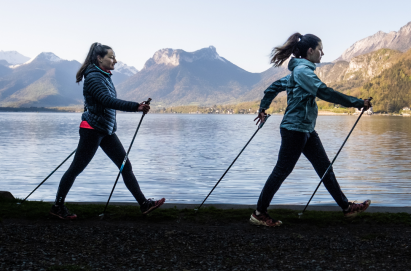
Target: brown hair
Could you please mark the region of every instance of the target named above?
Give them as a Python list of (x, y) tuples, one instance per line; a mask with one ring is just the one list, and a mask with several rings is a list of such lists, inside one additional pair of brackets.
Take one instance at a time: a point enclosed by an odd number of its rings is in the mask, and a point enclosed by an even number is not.
[(297, 32), (290, 36), (285, 43), (281, 46), (276, 47), (272, 50), (271, 55), (271, 59), (270, 63), (273, 63), (275, 67), (279, 67), (292, 55), (298, 58), (304, 58), (307, 56), (307, 52), (309, 48), (315, 49), (322, 40), (316, 36), (312, 34), (301, 35), (301, 34)]
[(99, 43), (96, 42), (91, 45), (89, 52), (84, 62), (78, 71), (76, 75), (76, 83), (78, 83), (82, 81), (86, 68), (91, 64), (96, 64), (94, 65), (98, 66), (98, 61), (97, 56), (104, 58), (105, 55), (107, 55), (109, 49), (113, 49), (107, 45), (103, 45)]

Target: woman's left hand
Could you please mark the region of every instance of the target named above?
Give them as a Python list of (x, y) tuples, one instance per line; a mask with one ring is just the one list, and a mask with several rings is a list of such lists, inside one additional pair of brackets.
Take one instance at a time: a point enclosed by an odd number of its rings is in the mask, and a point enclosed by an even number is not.
[(256, 125), (257, 125), (264, 122), (264, 120), (267, 114), (265, 113), (265, 109), (264, 111), (258, 113), (258, 116), (253, 120), (256, 121), (257, 119)]

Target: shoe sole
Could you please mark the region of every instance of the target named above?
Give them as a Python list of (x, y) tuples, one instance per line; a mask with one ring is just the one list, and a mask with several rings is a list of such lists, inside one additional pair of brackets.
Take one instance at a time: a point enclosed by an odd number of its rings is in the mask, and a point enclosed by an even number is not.
[(164, 198), (159, 201), (161, 201), (160, 204), (153, 206), (143, 213), (141, 214), (145, 215), (160, 207), (160, 206), (164, 204), (165, 200)]
[(282, 222), (281, 221), (277, 221), (274, 225), (268, 225), (266, 222), (262, 221), (259, 220), (255, 218), (251, 215), (249, 222), (253, 225), (260, 226), (273, 227), (277, 227), (281, 225), (282, 225)]
[(57, 214), (50, 212), (49, 212), (50, 214), (59, 218), (63, 220), (72, 220), (77, 218), (77, 215), (75, 215), (68, 217), (65, 218)]
[(367, 200), (368, 203), (369, 201), (369, 203), (365, 209), (360, 211), (357, 211), (357, 212), (346, 215), (343, 216), (347, 219), (351, 219), (355, 218), (358, 214), (363, 212), (366, 211), (371, 204), (371, 200)]

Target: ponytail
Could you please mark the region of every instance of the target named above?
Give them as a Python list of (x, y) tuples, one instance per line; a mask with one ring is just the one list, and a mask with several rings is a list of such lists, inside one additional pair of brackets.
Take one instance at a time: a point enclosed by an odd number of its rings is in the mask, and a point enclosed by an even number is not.
[(78, 71), (76, 75), (76, 83), (78, 83), (82, 81), (86, 68), (91, 64), (96, 64), (94, 65), (99, 66), (97, 56), (99, 56), (103, 58), (107, 54), (109, 49), (113, 49), (110, 47), (96, 42), (91, 45), (88, 54), (84, 62)]
[(301, 34), (297, 32), (290, 36), (285, 43), (281, 46), (276, 47), (272, 50), (271, 55), (271, 59), (270, 63), (273, 63), (275, 67), (279, 67), (292, 55), (297, 58), (305, 58), (307, 55), (307, 50), (310, 48), (315, 49), (321, 41), (318, 37), (312, 34), (301, 35)]

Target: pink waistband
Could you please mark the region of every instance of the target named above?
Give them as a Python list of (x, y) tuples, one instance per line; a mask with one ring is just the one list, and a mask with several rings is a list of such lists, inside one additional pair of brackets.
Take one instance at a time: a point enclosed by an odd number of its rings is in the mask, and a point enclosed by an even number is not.
[(80, 124), (80, 128), (93, 129), (95, 129), (89, 125), (87, 121), (82, 121)]

